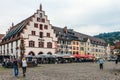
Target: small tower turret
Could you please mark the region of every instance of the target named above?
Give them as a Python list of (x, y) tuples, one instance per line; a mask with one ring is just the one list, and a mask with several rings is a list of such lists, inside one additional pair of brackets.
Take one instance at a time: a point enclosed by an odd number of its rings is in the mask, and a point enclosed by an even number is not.
[(40, 4), (40, 11), (42, 11), (42, 4)]

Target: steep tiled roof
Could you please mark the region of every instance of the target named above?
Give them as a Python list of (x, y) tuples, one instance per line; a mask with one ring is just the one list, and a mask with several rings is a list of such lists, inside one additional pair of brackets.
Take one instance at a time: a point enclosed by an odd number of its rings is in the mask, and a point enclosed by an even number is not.
[[(94, 37), (84, 34), (77, 32), (72, 30), (73, 35), (74, 34), (73, 36), (79, 38), (77, 39), (81, 40), (85, 42), (89, 39), (90, 39), (91, 43), (96, 44), (97, 44), (101, 45), (99, 44), (104, 45), (107, 43), (102, 39)], [(62, 33), (64, 33), (63, 28), (59, 28), (59, 27), (52, 26), (55, 31), (56, 34), (59, 34), (59, 32)], [(68, 32), (70, 32), (71, 30), (72, 29), (68, 29)]]
[(24, 20), (11, 28), (4, 37), (3, 40), (7, 39), (17, 34), (18, 33), (20, 33), (23, 29), (29, 22), (30, 21), (32, 16), (30, 16), (30, 17)]
[(52, 27), (55, 31), (57, 33), (62, 32), (60, 33), (65, 33), (63, 32), (63, 28), (52, 26)]
[(4, 34), (0, 34), (0, 39), (1, 41), (4, 36)]
[(102, 39), (91, 36), (87, 35), (77, 32), (75, 32), (75, 35), (79, 37), (85, 38), (89, 38), (92, 42), (95, 41), (102, 42), (103, 43), (107, 43)]
[(57, 38), (68, 40), (79, 40), (78, 37), (73, 34), (70, 33), (70, 30), (68, 30), (68, 33), (65, 33), (63, 29), (63, 28), (52, 26), (52, 27), (55, 31), (56, 35), (60, 36)]

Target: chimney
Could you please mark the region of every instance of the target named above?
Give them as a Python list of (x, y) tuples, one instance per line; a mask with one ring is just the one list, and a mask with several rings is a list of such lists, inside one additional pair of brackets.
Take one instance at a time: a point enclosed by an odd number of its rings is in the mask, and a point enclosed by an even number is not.
[(67, 30), (67, 26), (65, 26), (63, 30), (65, 34), (66, 33), (69, 32)]
[(14, 24), (12, 21), (12, 26), (13, 28)]

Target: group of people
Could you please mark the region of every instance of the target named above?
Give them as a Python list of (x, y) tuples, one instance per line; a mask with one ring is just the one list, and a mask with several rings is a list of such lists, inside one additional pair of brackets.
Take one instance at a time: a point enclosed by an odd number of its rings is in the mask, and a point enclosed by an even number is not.
[(8, 68), (12, 68), (13, 67), (12, 62), (12, 60), (8, 58), (4, 58), (3, 63), (2, 61), (2, 66)]
[[(18, 77), (19, 73), (19, 67), (21, 66), (22, 67), (23, 77), (27, 76), (26, 75), (26, 73), (27, 63), (26, 58), (22, 58), (22, 60), (20, 59), (14, 58), (12, 61), (12, 63), (14, 71), (14, 76), (17, 77)], [(97, 62), (99, 63), (99, 66), (100, 70), (103, 70), (104, 59), (103, 58), (99, 58)], [(11, 61), (9, 59), (5, 59), (4, 63), (5, 61), (4, 65), (8, 63), (9, 62)], [(37, 63), (37, 60), (35, 59), (31, 60), (36, 63)], [(117, 64), (118, 63), (118, 59), (116, 59), (115, 63)]]
[[(14, 75), (16, 77), (18, 77), (19, 71), (20, 62), (19, 61), (17, 58), (14, 58), (13, 63)], [(23, 58), (21, 64), (22, 62), (22, 66), (23, 76), (24, 78), (26, 75), (27, 62), (25, 58)]]

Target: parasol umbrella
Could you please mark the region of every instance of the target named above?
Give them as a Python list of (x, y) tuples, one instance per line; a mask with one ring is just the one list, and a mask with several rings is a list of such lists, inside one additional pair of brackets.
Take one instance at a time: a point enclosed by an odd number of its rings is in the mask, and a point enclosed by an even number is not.
[(74, 54), (73, 56), (76, 58), (80, 58), (81, 56), (81, 54)]
[(90, 58), (88, 59), (95, 57), (93, 55), (87, 54), (86, 53), (85, 58)]

